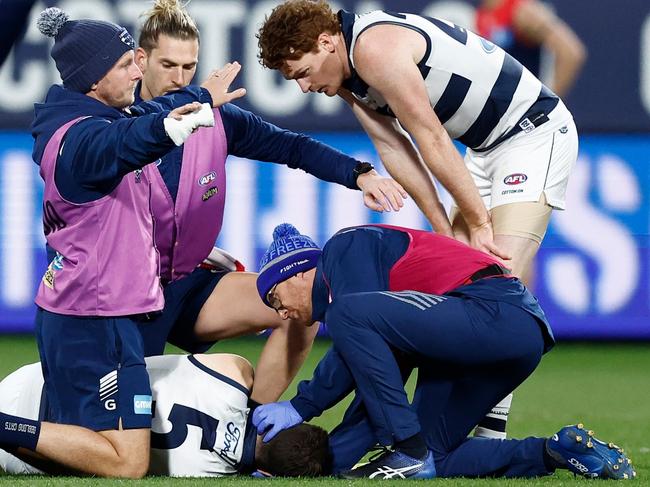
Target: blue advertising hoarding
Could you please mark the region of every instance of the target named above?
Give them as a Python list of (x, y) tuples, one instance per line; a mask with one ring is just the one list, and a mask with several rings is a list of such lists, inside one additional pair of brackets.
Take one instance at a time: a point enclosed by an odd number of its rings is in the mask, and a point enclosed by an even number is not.
[[(585, 136), (581, 138), (580, 156), (569, 183), (566, 212), (555, 212), (537, 262), (536, 292), (559, 338), (584, 339), (650, 339), (650, 168), (648, 164), (650, 136)], [(285, 221), (292, 222), (304, 233), (312, 235), (320, 244), (341, 227), (369, 222), (380, 222), (428, 229), (426, 222), (411, 200), (399, 213), (372, 213), (363, 206), (359, 192), (319, 181), (302, 172), (275, 165), (230, 158), (227, 164), (228, 187), (225, 220), (219, 244), (242, 260), (250, 270), (256, 270), (261, 255), (270, 242), (273, 226)], [(46, 267), (42, 229), (40, 218), (42, 186), (36, 167), (31, 160), (31, 137), (25, 133), (0, 133), (0, 332), (32, 331), (34, 310), (33, 299), (36, 287)], [(333, 134), (314, 134), (319, 139), (359, 158), (380, 164), (369, 140), (361, 133)]]
[[(545, 0), (576, 32), (587, 47), (588, 58), (575, 86), (565, 101), (582, 132), (648, 132), (650, 128), (650, 2), (646, 0), (626, 0), (622, 2), (611, 0)], [(193, 0), (186, 6), (201, 30), (201, 46), (196, 80), (203, 80), (211, 70), (236, 59), (244, 66), (237, 82), (248, 88), (248, 95), (237, 104), (280, 126), (300, 131), (359, 130), (359, 125), (342, 100), (315, 94), (303, 95), (295, 83), (286, 81), (276, 72), (263, 69), (258, 63), (256, 31), (264, 18), (279, 1), (255, 0)], [(150, 5), (140, 0), (47, 0), (36, 4), (24, 39), (0, 70), (0, 129), (28, 127), (32, 117), (32, 103), (44, 99), (49, 86), (60, 81), (53, 60), (48, 56), (51, 42), (38, 32), (34, 22), (41, 6), (58, 4), (73, 18), (93, 18), (115, 21), (138, 33), (138, 17)], [(345, 0), (331, 3), (334, 7), (362, 13), (374, 9), (404, 11), (446, 18), (462, 26), (473, 29), (475, 0)], [(543, 80), (552, 79), (552, 73), (546, 68), (541, 75)]]

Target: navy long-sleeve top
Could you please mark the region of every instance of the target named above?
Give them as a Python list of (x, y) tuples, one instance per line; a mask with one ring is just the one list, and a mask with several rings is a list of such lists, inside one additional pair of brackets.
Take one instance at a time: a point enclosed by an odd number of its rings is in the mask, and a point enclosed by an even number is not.
[[(124, 175), (156, 160), (175, 147), (174, 143), (167, 135), (164, 129), (163, 120), (173, 108), (194, 101), (203, 101), (207, 95), (201, 89), (194, 87), (141, 104), (130, 112), (113, 108), (91, 97), (55, 85), (50, 88), (44, 104), (35, 104), (35, 118), (31, 128), (35, 142), (32, 159), (39, 164), (47, 143), (55, 132), (64, 124), (79, 117), (89, 117), (75, 124), (68, 130), (62, 143), (65, 148), (58, 157), (55, 174), (57, 188), (63, 197), (74, 203), (83, 203), (96, 200), (113, 191)], [(152, 116), (135, 116), (147, 114)]]
[[(231, 103), (226, 103), (219, 108), (226, 136), (228, 154), (243, 158), (286, 165), (291, 168), (300, 169), (324, 181), (338, 183), (352, 189), (358, 189), (353, 170), (358, 161), (329, 146), (306, 135), (283, 129), (265, 121), (260, 117)], [(183, 150), (183, 145), (173, 150), (164, 157), (158, 168), (167, 186), (172, 197), (176, 199), (180, 177)], [(135, 93), (138, 101), (139, 91)]]

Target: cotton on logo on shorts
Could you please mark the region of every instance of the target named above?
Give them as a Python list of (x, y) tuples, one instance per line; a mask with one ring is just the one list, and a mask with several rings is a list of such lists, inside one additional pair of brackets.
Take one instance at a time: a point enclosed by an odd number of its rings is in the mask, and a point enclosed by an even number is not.
[(522, 173), (515, 173), (509, 175), (504, 178), (503, 182), (508, 185), (516, 185), (521, 184), (527, 181), (527, 175)]
[(116, 403), (115, 399), (109, 399), (118, 392), (117, 374), (117, 370), (113, 370), (104, 376), (99, 381), (99, 399), (103, 404), (105, 409), (111, 411), (116, 409)]

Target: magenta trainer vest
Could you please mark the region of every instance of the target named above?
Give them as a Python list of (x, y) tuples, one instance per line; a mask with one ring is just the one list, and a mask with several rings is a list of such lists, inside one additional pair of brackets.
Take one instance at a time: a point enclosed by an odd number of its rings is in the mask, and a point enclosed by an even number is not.
[(116, 316), (137, 314), (161, 310), (165, 301), (159, 279), (159, 258), (153, 242), (153, 223), (150, 207), (151, 184), (149, 175), (152, 165), (127, 174), (111, 193), (97, 200), (78, 204), (67, 201), (58, 192), (54, 179), (57, 158), (63, 137), (69, 128), (82, 118), (78, 118), (60, 127), (49, 140), (41, 160), (40, 173), (45, 183), (43, 211), (44, 232), (48, 243), (58, 254), (50, 264), (39, 286), (35, 302), (43, 309), (62, 314), (84, 316)]
[(181, 170), (175, 206), (158, 168), (152, 168), (152, 210), (155, 222), (156, 245), (160, 253), (161, 265), (161, 277), (164, 282), (174, 281), (191, 273), (210, 254), (222, 226), (226, 192), (226, 182), (225, 165), (227, 154), (227, 142), (219, 109), (214, 109), (215, 127), (199, 128), (184, 144)]
[(477, 271), (494, 264), (499, 264), (498, 260), (483, 252), (469, 247), (452, 238), (430, 232), (388, 225), (376, 225), (381, 227), (390, 228), (409, 234), (410, 242), (404, 255), (394, 264), (389, 274), (389, 285), (391, 291), (414, 290), (432, 294), (441, 295), (468, 283), (468, 278)]

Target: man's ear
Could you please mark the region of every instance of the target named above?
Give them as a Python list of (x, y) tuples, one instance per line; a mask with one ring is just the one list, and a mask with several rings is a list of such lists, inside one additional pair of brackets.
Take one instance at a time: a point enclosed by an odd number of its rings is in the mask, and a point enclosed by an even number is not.
[(144, 73), (147, 59), (148, 59), (148, 55), (147, 53), (142, 47), (138, 47), (135, 52), (135, 62), (143, 74)]
[(317, 42), (318, 47), (330, 53), (335, 52), (336, 44), (332, 35), (326, 32), (322, 32), (318, 37)]

